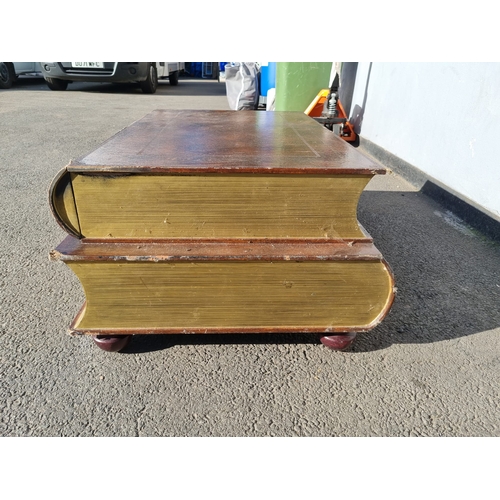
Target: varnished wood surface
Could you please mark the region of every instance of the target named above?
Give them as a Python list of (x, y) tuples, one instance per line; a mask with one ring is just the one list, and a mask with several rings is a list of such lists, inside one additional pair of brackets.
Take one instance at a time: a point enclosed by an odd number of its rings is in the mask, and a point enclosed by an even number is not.
[(387, 170), (363, 155), (310, 117), (301, 112), (229, 111), (156, 110), (121, 131), (93, 152), (69, 164), (68, 170), (73, 172), (94, 171), (113, 173), (142, 172), (198, 173), (244, 172), (248, 173), (337, 174), (383, 174)]
[(393, 296), (392, 277), (383, 261), (247, 261), (209, 260), (211, 261), (117, 262), (67, 261), (68, 265), (78, 277), (85, 291), (87, 306), (75, 329), (162, 329), (175, 331), (197, 329), (266, 329), (270, 331), (281, 331), (293, 328), (303, 331), (326, 331), (356, 329), (366, 329), (377, 322), (385, 312)]
[(50, 255), (52, 260), (71, 261), (112, 261), (116, 262), (123, 261), (149, 262), (172, 261), (230, 260), (279, 261), (331, 261), (362, 260), (379, 261), (383, 260), (382, 255), (370, 241), (359, 242), (348, 241), (326, 242), (317, 242), (295, 241), (291, 243), (272, 241), (267, 242), (250, 240), (242, 241), (213, 241), (197, 240), (167, 241), (159, 243), (144, 242), (128, 243), (109, 242), (93, 243), (84, 242), (69, 235)]

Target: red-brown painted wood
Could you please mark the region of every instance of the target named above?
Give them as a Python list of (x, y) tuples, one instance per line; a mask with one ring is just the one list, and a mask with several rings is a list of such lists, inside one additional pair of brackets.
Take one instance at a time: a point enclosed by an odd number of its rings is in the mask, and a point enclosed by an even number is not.
[(239, 260), (243, 261), (254, 260), (268, 261), (273, 260), (342, 260), (372, 260), (383, 261), (382, 255), (371, 242), (361, 241), (328, 240), (323, 242), (296, 240), (292, 243), (259, 240), (229, 241), (184, 240), (180, 241), (172, 240), (164, 240), (160, 243), (144, 242), (140, 240), (133, 243), (124, 243), (110, 241), (106, 243), (90, 243), (78, 239), (72, 236), (67, 236), (56, 249), (49, 253), (52, 260), (75, 261), (147, 261), (153, 262), (183, 260), (191, 261), (202, 260)]
[(372, 175), (386, 173), (386, 169), (363, 155), (310, 117), (301, 112), (225, 111), (156, 110), (122, 130), (93, 152), (69, 164), (67, 170), (73, 172), (96, 172), (100, 174), (159, 173), (183, 174), (218, 173), (346, 174)]
[(321, 343), (332, 350), (336, 351), (340, 351), (345, 349), (351, 345), (357, 336), (357, 332), (348, 332), (348, 333), (336, 335), (322, 336), (320, 339)]
[(101, 349), (108, 352), (118, 352), (124, 349), (128, 344), (130, 340), (131, 336), (129, 335), (114, 335), (110, 336), (102, 335), (94, 335), (93, 338), (94, 343)]

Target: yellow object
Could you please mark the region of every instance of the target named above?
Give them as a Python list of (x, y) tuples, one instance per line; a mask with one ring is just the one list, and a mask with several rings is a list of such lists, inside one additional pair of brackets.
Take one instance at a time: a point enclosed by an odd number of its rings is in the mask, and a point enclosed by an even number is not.
[(93, 328), (136, 329), (161, 328), (165, 329), (228, 328), (302, 328), (305, 332), (309, 328), (355, 328), (359, 331), (370, 327), (386, 309), (392, 295), (392, 279), (384, 262), (376, 261), (307, 261), (303, 262), (285, 261), (263, 262), (256, 261), (156, 262), (66, 262), (82, 283), (87, 300), (85, 310), (73, 328), (90, 332)]
[[(73, 188), (82, 236), (86, 238), (184, 238), (188, 235), (192, 238), (349, 238), (364, 237), (357, 220), (357, 205), (361, 193), (372, 176), (366, 175), (260, 175), (256, 174), (196, 175), (137, 175), (114, 176), (71, 174)], [(65, 199), (70, 208), (75, 202)]]
[(306, 114), (312, 117), (317, 117), (321, 116), (323, 109), (323, 105), (327, 98), (330, 91), (329, 89), (322, 89), (318, 94), (305, 111), (305, 115)]

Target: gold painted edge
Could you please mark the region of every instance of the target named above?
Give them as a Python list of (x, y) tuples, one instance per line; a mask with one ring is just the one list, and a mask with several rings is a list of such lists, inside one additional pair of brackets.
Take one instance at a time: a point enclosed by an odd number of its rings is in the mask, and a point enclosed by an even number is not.
[(211, 327), (205, 328), (201, 327), (189, 328), (176, 327), (164, 328), (91, 328), (79, 329), (78, 326), (82, 322), (85, 315), (87, 305), (86, 300), (72, 322), (68, 333), (73, 336), (88, 335), (132, 335), (177, 334), (278, 334), (297, 333), (325, 334), (348, 333), (352, 332), (359, 333), (366, 333), (378, 326), (385, 318), (391, 309), (394, 302), (397, 291), (395, 284), (393, 271), (385, 259), (379, 260), (384, 266), (388, 276), (390, 284), (385, 306), (374, 320), (370, 324), (356, 326), (316, 327), (261, 327), (257, 328), (253, 327)]

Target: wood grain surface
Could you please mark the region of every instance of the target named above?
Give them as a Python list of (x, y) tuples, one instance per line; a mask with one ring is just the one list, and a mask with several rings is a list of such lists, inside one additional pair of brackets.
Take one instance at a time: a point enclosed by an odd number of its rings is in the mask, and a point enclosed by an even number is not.
[(160, 242), (147, 241), (127, 242), (115, 242), (111, 240), (100, 242), (89, 242), (68, 235), (50, 254), (51, 260), (100, 262), (104, 261), (157, 262), (161, 261), (240, 260), (268, 261), (283, 260), (287, 261), (294, 260), (302, 261), (311, 260), (326, 261), (343, 260), (361, 260), (380, 261), (384, 259), (381, 254), (368, 238), (364, 240), (316, 241), (296, 240), (292, 242), (276, 240), (265, 241), (257, 240), (192, 240), (167, 240)]
[(310, 117), (301, 112), (225, 111), (156, 110), (122, 130), (93, 152), (71, 163), (68, 167), (69, 171), (77, 172), (90, 171), (123, 173), (151, 171), (177, 173), (239, 172), (254, 173), (365, 174), (370, 175), (386, 173), (385, 169), (356, 150)]

